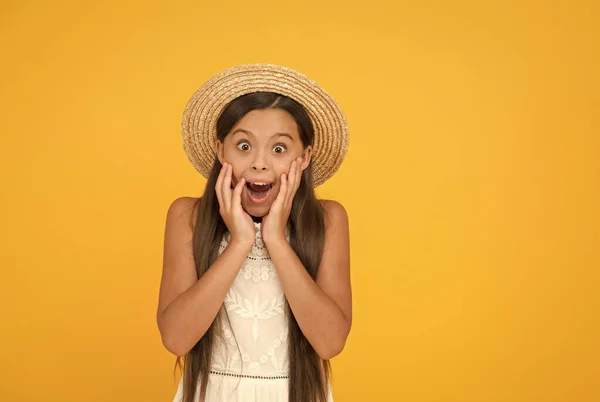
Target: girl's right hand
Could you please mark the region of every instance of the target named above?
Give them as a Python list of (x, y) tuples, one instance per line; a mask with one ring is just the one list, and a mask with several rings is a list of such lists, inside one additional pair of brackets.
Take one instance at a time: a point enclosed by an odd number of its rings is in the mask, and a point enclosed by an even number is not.
[(233, 172), (232, 166), (228, 163), (224, 163), (217, 180), (215, 188), (220, 208), (220, 213), (230, 233), (230, 243), (238, 243), (250, 247), (254, 244), (255, 238), (255, 229), (253, 221), (249, 214), (241, 207), (241, 194), (246, 182), (244, 178), (240, 180), (232, 191), (231, 187)]

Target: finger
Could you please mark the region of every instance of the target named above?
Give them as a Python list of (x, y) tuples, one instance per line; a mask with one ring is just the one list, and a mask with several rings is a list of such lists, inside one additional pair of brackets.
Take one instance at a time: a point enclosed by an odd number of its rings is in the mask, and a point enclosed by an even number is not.
[(285, 191), (284, 203), (287, 204), (289, 199), (289, 191), (291, 187), (293, 187), (294, 180), (295, 174), (295, 165), (296, 161), (294, 159), (291, 164), (289, 173), (288, 174), (287, 179), (286, 193)]
[(301, 160), (299, 160), (297, 166), (297, 174), (296, 178), (294, 194), (299, 187), (301, 183), (302, 179), (303, 172)]
[(233, 192), (232, 200), (232, 204), (234, 207), (239, 206), (241, 207), (241, 194), (243, 189), (245, 185), (245, 180), (243, 177), (238, 183), (235, 188)]
[(232, 172), (232, 165), (228, 164), (225, 176), (223, 181), (222, 188), (222, 194), (225, 207), (228, 211), (231, 207), (231, 198), (232, 194), (231, 190)]
[(294, 160), (292, 164), (290, 171), (289, 181), (288, 185), (288, 189), (285, 200), (286, 206), (290, 203), (297, 188), (296, 184), (299, 180), (298, 173), (298, 169), (299, 165), (298, 160)]
[(283, 204), (286, 198), (287, 191), (288, 187), (288, 182), (286, 174), (285, 173), (281, 175), (280, 182), (280, 187), (279, 192), (274, 203), (275, 204), (279, 203)]
[(222, 167), (218, 176), (215, 187), (215, 190), (220, 207), (224, 207), (222, 193), (221, 189), (222, 187), (223, 178), (226, 170), (227, 163), (225, 163)]

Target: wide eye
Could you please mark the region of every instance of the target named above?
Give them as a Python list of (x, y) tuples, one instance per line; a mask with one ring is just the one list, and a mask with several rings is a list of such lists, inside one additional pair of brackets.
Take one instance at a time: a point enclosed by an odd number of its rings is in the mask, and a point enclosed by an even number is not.
[(250, 146), (247, 142), (243, 141), (241, 141), (235, 146), (242, 151), (246, 151), (250, 150)]
[(286, 148), (284, 145), (276, 145), (273, 149), (274, 152), (277, 153), (281, 153), (285, 152)]

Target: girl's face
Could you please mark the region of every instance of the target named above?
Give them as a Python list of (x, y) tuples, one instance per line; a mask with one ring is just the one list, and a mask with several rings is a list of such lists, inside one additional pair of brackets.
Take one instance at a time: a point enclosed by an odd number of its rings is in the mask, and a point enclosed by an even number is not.
[(289, 113), (281, 109), (274, 109), (254, 110), (246, 114), (232, 129), (223, 142), (217, 141), (217, 154), (221, 163), (231, 163), (233, 170), (232, 186), (236, 185), (244, 177), (247, 183), (242, 192), (241, 201), (242, 206), (247, 213), (256, 217), (262, 217), (267, 214), (280, 189), (280, 178), (283, 173), (289, 174), (291, 163), (297, 158), (302, 157), (301, 168), (306, 169), (310, 162), (312, 147), (303, 148), (296, 121)]

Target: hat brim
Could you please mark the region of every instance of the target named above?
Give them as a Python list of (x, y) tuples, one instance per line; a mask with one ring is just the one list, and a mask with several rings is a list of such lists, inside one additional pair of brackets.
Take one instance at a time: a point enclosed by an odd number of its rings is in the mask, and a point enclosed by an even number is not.
[(214, 163), (216, 152), (216, 123), (224, 107), (235, 98), (253, 92), (273, 92), (292, 98), (303, 106), (311, 119), (314, 129), (314, 139), (312, 159), (313, 181), (315, 187), (327, 181), (340, 167), (348, 150), (349, 140), (347, 121), (340, 107), (330, 95), (315, 82), (304, 75), (288, 68), (270, 64), (249, 64), (238, 66), (222, 71), (204, 83), (192, 96), (185, 107), (182, 124), (183, 145), (185, 153), (195, 169), (205, 177), (209, 175)]

